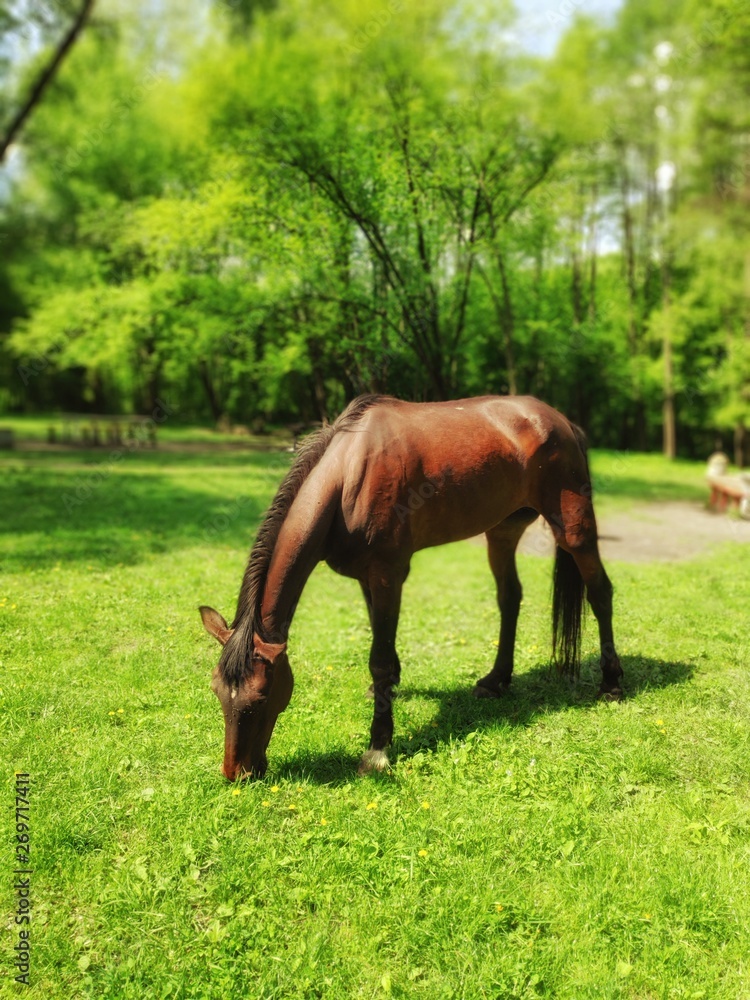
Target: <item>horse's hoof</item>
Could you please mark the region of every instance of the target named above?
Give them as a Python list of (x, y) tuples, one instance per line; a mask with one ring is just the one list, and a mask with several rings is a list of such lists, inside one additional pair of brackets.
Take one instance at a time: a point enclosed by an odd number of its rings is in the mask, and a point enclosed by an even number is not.
[(508, 685), (501, 685), (497, 688), (488, 688), (477, 682), (472, 692), (475, 697), (481, 699), (496, 699), (500, 697), (509, 690)]
[(358, 770), (359, 775), (365, 775), (374, 772), (383, 772), (390, 769), (390, 765), (388, 757), (385, 751), (372, 749), (365, 752), (361, 760)]
[(600, 689), (598, 693), (598, 698), (603, 701), (612, 702), (619, 702), (623, 700), (623, 691), (619, 688), (615, 688), (611, 689)]

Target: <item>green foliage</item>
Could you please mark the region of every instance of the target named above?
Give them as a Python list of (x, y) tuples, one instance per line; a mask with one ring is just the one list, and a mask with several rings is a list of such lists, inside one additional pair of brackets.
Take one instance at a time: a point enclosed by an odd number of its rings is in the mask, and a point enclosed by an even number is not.
[[(210, 14), (164, 8), (157, 36), (150, 17), (136, 23), (115, 7), (90, 25), (23, 133), (23, 166), (11, 173), (12, 197), (1, 208), (0, 402), (7, 408), (147, 410), (160, 393), (179, 401), (185, 414), (218, 422), (331, 417), (355, 392), (386, 391), (414, 398), (511, 391), (535, 393), (561, 407), (601, 444), (647, 447), (659, 442), (664, 397), (673, 395), (681, 449), (703, 455), (717, 433), (747, 424), (747, 211), (745, 10), (729, 0), (699, 6), (679, 0), (659, 8), (628, 0), (611, 27), (577, 14), (550, 59), (532, 59), (511, 46), (514, 12), (505, 4), (389, 3), (238, 3), (214, 3)], [(664, 189), (664, 163), (673, 164), (672, 188)]]

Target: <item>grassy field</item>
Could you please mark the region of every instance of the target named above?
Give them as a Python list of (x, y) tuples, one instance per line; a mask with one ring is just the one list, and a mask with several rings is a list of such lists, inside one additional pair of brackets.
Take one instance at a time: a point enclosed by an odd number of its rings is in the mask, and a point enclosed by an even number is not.
[[(202, 629), (196, 605), (207, 602), (231, 618), (249, 543), (288, 455), (127, 454), (112, 463), (96, 453), (16, 453), (0, 458), (0, 697), (4, 770), (2, 911), (4, 924), (0, 995), (49, 1000), (80, 998), (381, 998), (606, 998), (736, 1000), (750, 997), (750, 695), (747, 616), (750, 545), (677, 565), (609, 565), (616, 588), (616, 627), (629, 697), (620, 705), (596, 703), (595, 628), (588, 622), (581, 680), (573, 687), (548, 675), (551, 565), (532, 555), (519, 560), (524, 587), (514, 692), (501, 702), (475, 701), (469, 689), (494, 657), (497, 623), (492, 581), (482, 546), (468, 542), (418, 554), (406, 589), (399, 644), (404, 669), (391, 774), (357, 778), (356, 764), (367, 741), (372, 703), (366, 700), (368, 629), (358, 587), (321, 566), (306, 589), (292, 630), (290, 656), (297, 683), (291, 707), (278, 721), (264, 781), (232, 787), (219, 777), (223, 724), (208, 682), (219, 651)], [(647, 499), (704, 497), (702, 466), (601, 452), (593, 457), (601, 508)], [(13, 984), (12, 810), (15, 770), (31, 772), (32, 988)]]
[[(269, 445), (282, 448), (293, 441), (292, 431), (283, 426), (270, 426), (265, 434), (252, 433), (248, 428), (238, 429), (238, 433), (222, 432), (210, 427), (181, 422), (174, 417), (164, 420), (162, 411), (158, 409), (154, 423), (159, 444), (173, 445), (177, 444), (202, 445), (207, 451), (217, 444), (249, 445), (262, 450)], [(0, 426), (12, 430), (20, 444), (34, 445), (47, 441), (50, 428), (55, 431), (57, 442), (61, 442), (64, 425), (63, 417), (59, 414), (50, 413), (35, 415), (5, 415), (0, 417)], [(76, 442), (80, 447), (82, 429), (93, 427), (91, 418), (80, 416), (74, 420), (65, 422), (65, 426), (74, 431)], [(100, 417), (96, 421), (100, 434), (104, 440), (112, 418)], [(125, 425), (121, 423), (121, 433), (126, 434)]]

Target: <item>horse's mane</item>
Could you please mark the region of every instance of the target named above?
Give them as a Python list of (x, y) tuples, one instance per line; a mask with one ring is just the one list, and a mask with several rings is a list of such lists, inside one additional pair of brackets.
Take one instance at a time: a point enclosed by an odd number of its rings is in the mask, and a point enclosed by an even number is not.
[(307, 477), (320, 460), (335, 434), (349, 429), (356, 424), (367, 410), (378, 404), (395, 401), (393, 397), (369, 393), (355, 398), (336, 420), (307, 437), (297, 453), (292, 466), (282, 482), (262, 522), (251, 550), (241, 586), (233, 627), (234, 633), (224, 648), (219, 664), (220, 675), (229, 683), (238, 683), (251, 668), (252, 659), (249, 653), (253, 640), (253, 633), (257, 633), (265, 642), (274, 639), (265, 633), (261, 618), (261, 604), (270, 562), (284, 520)]

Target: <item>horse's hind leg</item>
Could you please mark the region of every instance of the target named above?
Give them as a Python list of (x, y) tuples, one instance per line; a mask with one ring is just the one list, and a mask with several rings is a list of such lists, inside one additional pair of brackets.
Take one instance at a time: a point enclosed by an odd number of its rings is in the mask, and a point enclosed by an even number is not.
[(369, 664), (373, 682), (374, 713), (371, 729), (370, 747), (363, 757), (359, 769), (360, 774), (375, 770), (384, 770), (389, 766), (385, 749), (391, 743), (393, 732), (393, 714), (392, 709), (393, 687), (396, 682), (398, 661), (395, 648), (402, 587), (406, 572), (400, 572), (393, 567), (386, 568), (372, 568), (368, 582), (371, 601), (372, 642)]
[(601, 657), (600, 661), (602, 678), (598, 695), (613, 700), (619, 700), (622, 696), (622, 681), (623, 673), (618, 655), (615, 650), (612, 624), (613, 608), (613, 588), (599, 556), (598, 547), (595, 543), (593, 548), (587, 551), (575, 551), (571, 552), (586, 587), (587, 598), (597, 620), (599, 629)]
[(497, 656), (491, 672), (477, 682), (474, 691), (476, 697), (497, 697), (509, 687), (513, 670), (516, 629), (522, 595), (522, 589), (516, 569), (515, 554), (518, 543), (526, 528), (538, 516), (536, 511), (526, 508), (516, 512), (504, 521), (486, 533), (489, 561), (496, 582), (497, 598), (501, 619)]
[(612, 621), (612, 600), (613, 588), (601, 561), (598, 549), (596, 524), (593, 505), (589, 496), (564, 489), (560, 494), (561, 502), (557, 510), (545, 513), (559, 547), (572, 556), (586, 589), (586, 596), (598, 622), (600, 641), (602, 679), (599, 694), (614, 700), (622, 698), (622, 681), (623, 673), (614, 644)]
[[(372, 597), (369, 584), (360, 580), (360, 584), (367, 608), (370, 625), (372, 630), (373, 624)], [(396, 685), (400, 684), (401, 670), (400, 661), (397, 652), (395, 658), (395, 670), (393, 684)], [(371, 684), (367, 691), (367, 697), (374, 698), (374, 684)]]

